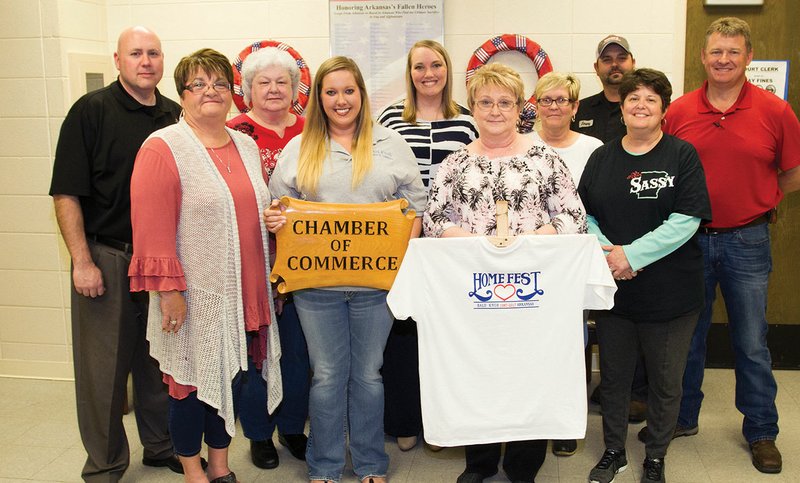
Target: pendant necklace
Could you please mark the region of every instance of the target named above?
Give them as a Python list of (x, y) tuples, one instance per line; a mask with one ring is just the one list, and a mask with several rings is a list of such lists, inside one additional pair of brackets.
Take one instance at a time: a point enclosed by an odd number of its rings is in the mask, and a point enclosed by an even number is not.
[(228, 159), (227, 163), (222, 161), (220, 157), (213, 148), (209, 147), (209, 148), (214, 155), (219, 161), (221, 165), (224, 165), (226, 169), (229, 174), (231, 173), (230, 160)]

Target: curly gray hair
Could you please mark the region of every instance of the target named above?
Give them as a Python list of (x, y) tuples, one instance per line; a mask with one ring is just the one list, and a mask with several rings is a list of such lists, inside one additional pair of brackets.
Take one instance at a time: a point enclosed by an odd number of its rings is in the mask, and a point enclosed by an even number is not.
[(293, 101), (297, 99), (300, 76), (300, 71), (296, 61), (288, 52), (274, 47), (265, 47), (249, 54), (242, 64), (241, 77), (242, 88), (245, 105), (251, 106), (251, 97), (250, 99), (253, 78), (262, 70), (272, 66), (277, 66), (285, 68), (288, 72), (291, 81)]

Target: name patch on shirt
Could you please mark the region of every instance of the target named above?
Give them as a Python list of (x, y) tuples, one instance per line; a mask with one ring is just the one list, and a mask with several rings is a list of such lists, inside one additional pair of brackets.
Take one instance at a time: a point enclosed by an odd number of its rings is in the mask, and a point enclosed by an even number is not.
[(593, 120), (591, 119), (587, 120), (579, 120), (578, 125), (579, 128), (585, 128), (592, 127), (593, 125)]
[(473, 290), (468, 293), (474, 304), (474, 309), (514, 309), (539, 307), (540, 299), (535, 297), (544, 295), (545, 291), (539, 287), (541, 272), (534, 271), (532, 272), (515, 272), (487, 273), (483, 272), (473, 273)]

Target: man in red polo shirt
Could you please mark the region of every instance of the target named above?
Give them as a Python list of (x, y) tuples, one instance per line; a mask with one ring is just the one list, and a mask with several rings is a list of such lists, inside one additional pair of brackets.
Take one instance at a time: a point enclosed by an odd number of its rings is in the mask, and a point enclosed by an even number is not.
[(683, 96), (671, 105), (666, 116), (665, 131), (692, 143), (699, 153), (706, 175), (712, 208), (712, 220), (700, 228), (698, 236), (705, 258), (706, 304), (695, 331), (684, 376), (682, 405), (674, 437), (698, 433), (698, 418), (703, 395), (701, 390), (706, 352), (706, 341), (716, 289), (719, 284), (727, 308), (730, 336), (735, 354), (736, 406), (744, 415), (743, 434), (750, 446), (754, 466), (763, 473), (779, 473), (782, 467), (781, 455), (775, 445), (778, 429), (775, 399), (777, 388), (771, 369), (771, 360), (766, 338), (767, 329), (766, 312), (768, 277), (772, 267), (768, 224), (784, 194), (800, 188), (800, 123), (788, 103), (747, 81), (745, 71), (753, 56), (749, 25), (741, 19), (729, 17), (715, 20), (707, 30), (701, 59), (708, 78), (702, 87)]

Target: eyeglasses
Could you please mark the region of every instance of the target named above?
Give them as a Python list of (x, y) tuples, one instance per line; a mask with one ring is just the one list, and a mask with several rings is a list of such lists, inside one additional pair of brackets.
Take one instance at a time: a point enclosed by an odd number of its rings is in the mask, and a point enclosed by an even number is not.
[(507, 112), (513, 109), (517, 104), (516, 102), (510, 100), (504, 99), (495, 102), (491, 100), (487, 99), (481, 99), (476, 102), (476, 105), (483, 111), (490, 111), (496, 104), (500, 111)]
[(559, 97), (555, 99), (547, 97), (544, 97), (537, 100), (537, 103), (545, 107), (549, 107), (555, 103), (558, 107), (563, 107), (574, 102), (573, 100), (563, 97)]
[(215, 91), (220, 92), (226, 92), (230, 91), (231, 85), (226, 81), (218, 81), (212, 84), (207, 83), (203, 81), (198, 80), (184, 86), (185, 89), (195, 94), (204, 92), (208, 89), (209, 85), (211, 85)]

